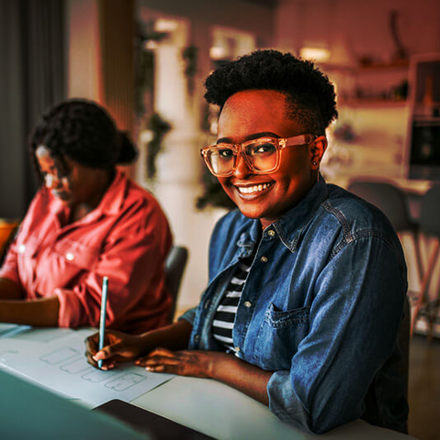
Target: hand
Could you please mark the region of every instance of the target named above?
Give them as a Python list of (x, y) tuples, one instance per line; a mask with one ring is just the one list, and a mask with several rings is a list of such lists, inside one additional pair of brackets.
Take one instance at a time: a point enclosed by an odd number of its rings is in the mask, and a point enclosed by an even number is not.
[(142, 337), (130, 335), (120, 332), (112, 330), (107, 330), (105, 335), (104, 348), (98, 352), (99, 340), (99, 333), (96, 333), (86, 339), (86, 354), (88, 362), (96, 368), (98, 364), (98, 360), (104, 360), (102, 368), (104, 370), (113, 368), (116, 362), (125, 362), (134, 360), (145, 353), (145, 345)]
[(206, 378), (214, 378), (214, 364), (224, 361), (228, 362), (235, 360), (232, 356), (225, 353), (209, 351), (195, 350), (190, 350), (172, 351), (162, 348), (157, 348), (146, 356), (137, 360), (135, 365), (144, 366), (147, 371), (175, 374), (179, 375)]

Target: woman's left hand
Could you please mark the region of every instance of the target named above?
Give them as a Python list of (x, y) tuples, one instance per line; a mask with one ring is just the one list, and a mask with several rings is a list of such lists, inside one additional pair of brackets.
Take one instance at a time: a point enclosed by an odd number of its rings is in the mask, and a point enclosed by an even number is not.
[(171, 351), (163, 348), (157, 348), (146, 356), (137, 360), (136, 365), (145, 367), (147, 371), (175, 374), (179, 375), (206, 378), (213, 378), (214, 364), (219, 361), (224, 362), (235, 360), (232, 356), (225, 353), (209, 351), (194, 350)]

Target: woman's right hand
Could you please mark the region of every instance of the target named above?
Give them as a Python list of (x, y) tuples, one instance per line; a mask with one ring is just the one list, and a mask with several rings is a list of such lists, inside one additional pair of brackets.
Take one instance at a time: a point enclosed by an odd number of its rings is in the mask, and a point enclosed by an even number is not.
[(99, 333), (96, 333), (90, 336), (86, 339), (86, 356), (89, 363), (95, 367), (98, 367), (98, 360), (103, 360), (102, 370), (105, 370), (113, 368), (116, 362), (125, 362), (135, 360), (144, 354), (145, 346), (144, 338), (140, 335), (131, 335), (112, 330), (107, 330), (105, 336), (104, 348), (101, 350), (98, 349), (99, 345)]

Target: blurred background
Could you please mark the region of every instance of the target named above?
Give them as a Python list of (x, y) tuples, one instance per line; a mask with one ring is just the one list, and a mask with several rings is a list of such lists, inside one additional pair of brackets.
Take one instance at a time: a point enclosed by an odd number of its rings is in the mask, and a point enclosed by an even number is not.
[[(190, 257), (178, 303), (181, 309), (197, 304), (207, 279), (207, 251), (210, 234), (215, 221), (231, 207), (222, 191), (207, 172), (199, 154), (199, 149), (215, 139), (217, 110), (204, 102), (204, 78), (219, 64), (259, 48), (277, 48), (313, 60), (334, 82), (338, 95), (339, 119), (328, 130), (330, 145), (321, 169), (327, 181), (347, 187), (354, 178), (392, 181), (408, 194), (410, 215), (418, 217), (418, 199), (440, 175), (440, 3), (436, 0), (372, 0), (368, 2), (348, 0), (226, 0), (221, 2), (156, 0), (0, 0), (0, 142), (0, 218), (21, 219), (36, 189), (36, 183), (27, 149), (27, 139), (37, 119), (45, 109), (68, 97), (86, 97), (97, 101), (106, 107), (123, 130), (128, 130), (140, 149), (137, 165), (126, 170), (138, 183), (152, 191), (161, 202), (171, 222), (176, 243), (189, 247)], [(411, 289), (416, 290), (419, 277), (413, 269), (410, 274)]]
[[(355, 181), (386, 182), (399, 189), (404, 196), (410, 222), (416, 223), (420, 217), (423, 196), (440, 178), (440, 2), (436, 0), (225, 0), (218, 2), (198, 0), (0, 0), (0, 210), (1, 226), (23, 217), (37, 186), (28, 152), (27, 139), (38, 118), (45, 109), (66, 98), (83, 97), (95, 100), (107, 108), (121, 129), (128, 131), (141, 152), (136, 165), (125, 170), (129, 175), (158, 198), (170, 220), (176, 244), (186, 246), (191, 252), (178, 303), (179, 311), (196, 305), (207, 281), (207, 253), (210, 234), (214, 224), (232, 206), (207, 171), (198, 150), (215, 139), (217, 110), (204, 102), (204, 79), (217, 65), (259, 48), (276, 48), (315, 61), (334, 83), (338, 94), (339, 119), (328, 129), (329, 147), (321, 170), (328, 182), (348, 187)], [(412, 230), (400, 232), (408, 263), (410, 291), (419, 292), (435, 238), (414, 237)], [(440, 265), (436, 259), (427, 291), (434, 299), (439, 289)], [(427, 331), (423, 319), (418, 322), (418, 333)], [(440, 328), (437, 315), (435, 335)]]

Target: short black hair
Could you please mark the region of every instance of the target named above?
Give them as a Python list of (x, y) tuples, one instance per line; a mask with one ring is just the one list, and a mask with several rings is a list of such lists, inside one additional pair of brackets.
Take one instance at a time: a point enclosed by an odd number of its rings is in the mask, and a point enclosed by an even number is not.
[(288, 107), (289, 117), (297, 118), (309, 132), (317, 134), (325, 134), (325, 130), (328, 126), (338, 115), (336, 108), (335, 93), (334, 87), (326, 75), (316, 68), (312, 62), (298, 58), (289, 53), (284, 53), (274, 50), (257, 50), (234, 61), (225, 63), (211, 73), (207, 78), (205, 82), (206, 91), (205, 98), (209, 103), (217, 105), (222, 109), (227, 99), (237, 92), (248, 90), (272, 90), (280, 92), (286, 96)]
[(30, 148), (35, 160), (35, 150), (42, 145), (49, 150), (50, 154), (62, 161), (65, 156), (85, 166), (100, 169), (113, 169), (118, 163), (129, 163), (135, 160), (137, 156), (137, 150), (125, 133), (118, 131), (115, 123), (104, 108), (92, 101), (84, 99), (70, 99), (59, 104), (47, 111), (42, 117), (30, 138)]

